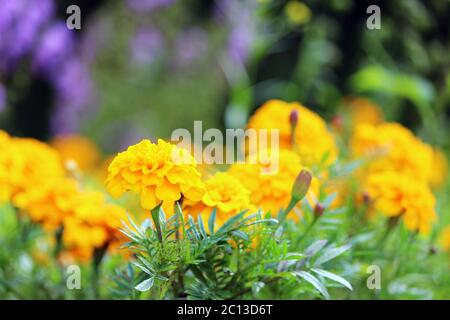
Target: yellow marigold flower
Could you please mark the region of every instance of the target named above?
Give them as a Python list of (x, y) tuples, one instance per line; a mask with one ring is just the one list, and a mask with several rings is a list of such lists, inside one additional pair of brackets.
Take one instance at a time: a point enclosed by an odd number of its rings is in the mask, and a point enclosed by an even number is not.
[(0, 170), (6, 170), (7, 183), (11, 191), (12, 202), (20, 208), (20, 203), (24, 201), (27, 193), (39, 187), (45, 183), (62, 179), (65, 175), (65, 171), (60, 157), (58, 152), (45, 143), (33, 139), (25, 138), (10, 138), (10, 146), (5, 154), (2, 151), (2, 158), (3, 168)]
[[(230, 168), (229, 173), (236, 177), (251, 193), (250, 198), (252, 203), (266, 212), (270, 211), (272, 215), (276, 216), (280, 210), (285, 209), (289, 204), (291, 197), (292, 188), (297, 176), (303, 167), (301, 165), (299, 156), (295, 153), (286, 149), (280, 149), (279, 156), (278, 171), (273, 174), (263, 174), (264, 170), (271, 164), (265, 165), (253, 159), (254, 155), (249, 155), (246, 163), (240, 164), (233, 164)], [(309, 201), (316, 202), (318, 196), (320, 185), (318, 179), (313, 177), (312, 183), (306, 197)], [(298, 216), (292, 211), (288, 217), (298, 220)]]
[(73, 215), (73, 207), (80, 192), (77, 183), (74, 179), (64, 179), (45, 183), (38, 187), (30, 189), (26, 194), (21, 194), (16, 197), (16, 205), (28, 213), (32, 220), (43, 225), (45, 229), (52, 231), (62, 226), (65, 218), (69, 216)]
[(438, 219), (434, 208), (435, 204), (435, 198), (427, 185), (413, 177), (394, 171), (386, 171), (379, 173), (374, 173), (369, 175), (365, 184), (365, 190), (373, 203), (375, 210), (389, 217), (400, 216), (409, 230), (416, 231), (425, 234), (430, 231), (432, 223)]
[(336, 160), (338, 151), (333, 135), (329, 131), (325, 122), (321, 117), (307, 108), (296, 102), (290, 103), (279, 100), (270, 100), (260, 107), (249, 120), (248, 128), (259, 129), (280, 129), (280, 148), (292, 148), (291, 135), (291, 125), (289, 121), (290, 115), (292, 111), (297, 110), (299, 117), (295, 132), (295, 139), (298, 151), (303, 164), (309, 166), (320, 164), (330, 164)]
[(86, 191), (79, 194), (73, 203), (73, 215), (67, 216), (64, 220), (63, 241), (64, 247), (73, 253), (79, 253), (78, 258), (90, 257), (96, 248), (102, 248), (116, 242), (120, 236), (118, 229), (121, 225), (121, 221), (126, 219), (126, 211), (122, 208), (116, 205), (106, 203), (104, 196), (101, 192), (95, 191)]
[(89, 171), (94, 170), (97, 166), (100, 160), (100, 152), (96, 144), (86, 137), (79, 135), (62, 135), (54, 138), (51, 142), (51, 144), (60, 154), (64, 163), (71, 161), (75, 162), (80, 170), (85, 171)]
[(433, 157), (432, 148), (419, 139), (408, 129), (397, 123), (383, 123), (379, 125), (362, 124), (357, 127), (354, 134), (351, 139), (350, 146), (352, 154), (356, 157), (360, 157), (365, 156), (371, 158), (367, 168), (369, 172), (379, 172), (389, 170), (401, 172), (416, 178), (417, 179), (428, 183), (432, 180)]
[(310, 20), (312, 15), (311, 11), (307, 5), (301, 2), (297, 1), (290, 1), (286, 4), (285, 11), (287, 17), (288, 17), (289, 21), (295, 24), (302, 24), (306, 23)]
[(173, 211), (175, 201), (180, 200), (181, 196), (190, 201), (200, 201), (204, 193), (204, 186), (201, 180), (201, 176), (196, 167), (195, 159), (185, 149), (179, 148), (160, 139), (156, 145), (148, 140), (144, 140), (139, 143), (130, 147), (125, 151), (118, 154), (108, 168), (108, 176), (106, 180), (106, 184), (109, 191), (114, 197), (118, 197), (125, 192), (130, 190), (140, 194), (141, 202), (141, 206), (145, 209), (150, 210), (154, 208), (162, 202), (164, 210), (170, 215)]
[(192, 204), (188, 201), (184, 202), (184, 213), (189, 214), (195, 217), (199, 214), (202, 214), (202, 217), (207, 217), (210, 215), (214, 208), (216, 208), (216, 226), (219, 227), (227, 220), (231, 217), (245, 210), (253, 211), (254, 207), (250, 201), (250, 191), (243, 186), (240, 181), (227, 172), (218, 172), (205, 181), (205, 187), (206, 191), (201, 200)]
[(357, 125), (362, 124), (367, 124), (376, 125), (380, 124), (384, 121), (384, 117), (380, 107), (366, 98), (361, 97), (357, 97), (353, 98), (347, 98), (343, 101), (346, 108), (345, 112), (349, 114), (350, 126), (354, 129)]
[(440, 243), (442, 247), (445, 251), (450, 252), (450, 225), (447, 225), (442, 231), (440, 235)]

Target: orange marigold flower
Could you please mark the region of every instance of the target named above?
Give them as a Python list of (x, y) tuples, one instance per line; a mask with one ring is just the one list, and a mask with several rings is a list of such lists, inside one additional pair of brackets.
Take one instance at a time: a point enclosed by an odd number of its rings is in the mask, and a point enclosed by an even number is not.
[(60, 157), (57, 151), (46, 144), (35, 139), (23, 138), (11, 138), (9, 146), (0, 157), (1, 169), (0, 179), (3, 180), (0, 184), (6, 184), (10, 194), (12, 202), (21, 209), (21, 203), (26, 202), (27, 194), (37, 188), (44, 184), (62, 179), (65, 175), (65, 171)]
[(140, 194), (141, 206), (145, 209), (150, 210), (154, 208), (162, 202), (164, 210), (169, 214), (173, 213), (174, 203), (182, 197), (191, 201), (197, 201), (201, 200), (204, 193), (204, 186), (201, 180), (201, 174), (198, 172), (194, 158), (184, 149), (175, 146), (160, 139), (156, 145), (148, 140), (144, 140), (137, 144), (129, 147), (126, 151), (119, 153), (112, 162), (108, 169), (108, 176), (106, 180), (106, 184), (109, 191), (115, 198), (130, 190)]
[(318, 115), (302, 105), (296, 102), (290, 103), (279, 100), (270, 100), (261, 106), (250, 119), (248, 124), (248, 128), (259, 129), (280, 129), (280, 147), (290, 149), (292, 146), (290, 116), (292, 111), (297, 110), (299, 118), (296, 126), (294, 138), (296, 143), (296, 148), (302, 160), (302, 163), (309, 166), (320, 164), (330, 164), (336, 160), (338, 151), (333, 135), (330, 133), (324, 120)]
[(253, 211), (254, 207), (250, 201), (250, 191), (243, 186), (240, 181), (227, 172), (218, 172), (205, 181), (205, 187), (206, 191), (201, 200), (191, 204), (189, 200), (184, 202), (184, 213), (189, 214), (195, 217), (200, 213), (204, 217), (208, 217), (215, 207), (216, 210), (216, 226), (219, 227), (227, 220), (231, 217), (245, 210)]
[(410, 176), (394, 171), (386, 171), (384, 172), (369, 174), (365, 183), (365, 190), (370, 198), (375, 210), (389, 217), (401, 216), (407, 229), (425, 234), (430, 231), (432, 223), (438, 219), (434, 208), (435, 204), (435, 198), (427, 185)]
[(100, 160), (100, 152), (96, 144), (92, 141), (86, 137), (79, 135), (62, 135), (54, 138), (51, 142), (51, 144), (60, 154), (65, 164), (72, 161), (76, 163), (79, 169), (83, 171), (89, 171), (94, 170), (97, 166)]
[(357, 127), (353, 136), (350, 142), (350, 147), (353, 155), (358, 158), (364, 156), (370, 159), (367, 169), (371, 173), (391, 170), (401, 172), (422, 181), (430, 183), (432, 179), (433, 157), (433, 149), (416, 137), (410, 130), (399, 124), (395, 123), (384, 123), (379, 125), (362, 124)]
[(344, 102), (346, 109), (345, 111), (348, 112), (350, 123), (351, 128), (355, 129), (357, 125), (362, 124), (366, 124), (377, 125), (382, 123), (384, 118), (383, 114), (379, 106), (369, 100), (369, 99), (361, 97), (351, 97), (345, 99)]
[[(275, 217), (279, 211), (286, 208), (289, 204), (291, 197), (292, 188), (297, 176), (303, 167), (297, 154), (287, 149), (280, 149), (279, 153), (278, 170), (272, 174), (263, 174), (266, 167), (271, 167), (271, 164), (263, 164), (252, 158), (257, 155), (249, 155), (246, 163), (240, 164), (235, 164), (231, 166), (229, 172), (239, 180), (251, 193), (251, 201), (258, 207), (267, 212), (270, 211)], [(310, 201), (315, 203), (318, 196), (320, 185), (318, 179), (313, 177), (311, 185), (306, 197)], [(298, 220), (298, 216), (292, 211), (288, 217)]]
[(126, 221), (126, 211), (119, 206), (107, 203), (103, 194), (97, 191), (86, 191), (81, 193), (77, 196), (72, 204), (73, 214), (65, 217), (64, 221), (63, 240), (64, 246), (69, 252), (76, 253), (75, 256), (83, 260), (83, 258), (90, 258), (97, 247), (99, 249), (116, 243), (121, 237), (120, 233), (118, 229), (121, 225), (121, 220)]

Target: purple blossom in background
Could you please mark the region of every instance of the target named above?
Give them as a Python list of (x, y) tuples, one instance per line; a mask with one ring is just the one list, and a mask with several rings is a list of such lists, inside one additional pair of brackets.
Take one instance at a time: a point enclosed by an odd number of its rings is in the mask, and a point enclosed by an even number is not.
[(208, 39), (207, 35), (205, 31), (197, 27), (193, 27), (184, 32), (177, 37), (175, 45), (176, 59), (176, 65), (185, 66), (203, 55), (207, 53), (208, 47)]
[(256, 2), (252, 1), (239, 1), (219, 0), (216, 5), (214, 14), (217, 22), (230, 28), (227, 46), (227, 52), (229, 57), (233, 62), (241, 65), (246, 63), (249, 57), (252, 48), (257, 38), (257, 22), (254, 16)]
[(134, 61), (139, 64), (150, 64), (161, 54), (163, 50), (164, 40), (162, 35), (158, 29), (152, 28), (140, 28), (133, 37), (130, 42), (131, 55)]
[(113, 31), (113, 29), (110, 21), (101, 17), (95, 20), (91, 23), (84, 29), (80, 43), (80, 54), (82, 59), (88, 63), (93, 62), (98, 53), (100, 49), (107, 47), (109, 41)]
[(58, 71), (58, 67), (74, 52), (75, 46), (75, 41), (73, 33), (68, 29), (63, 21), (58, 21), (49, 26), (44, 32), (38, 44), (33, 57), (33, 69), (39, 73), (52, 75)]
[(58, 99), (60, 104), (67, 105), (77, 110), (81, 109), (92, 101), (93, 95), (93, 84), (89, 72), (88, 66), (86, 65), (80, 60), (76, 58), (72, 58), (64, 63), (59, 73), (54, 78), (54, 86), (56, 90)]
[(3, 112), (6, 106), (6, 92), (5, 88), (1, 83), (0, 86), (0, 113)]
[(80, 117), (79, 113), (75, 109), (62, 104), (58, 105), (51, 119), (51, 131), (56, 135), (71, 134), (75, 133), (79, 131), (80, 121)]
[(161, 7), (165, 7), (169, 6), (175, 2), (174, 0), (127, 0), (128, 7), (133, 10), (138, 12), (140, 11), (144, 11), (148, 12)]
[(31, 0), (0, 0), (0, 70), (11, 72), (18, 60), (27, 54), (32, 49), (36, 37), (44, 25), (54, 14), (54, 5), (53, 0), (40, 0), (39, 6), (35, 6), (35, 2)]

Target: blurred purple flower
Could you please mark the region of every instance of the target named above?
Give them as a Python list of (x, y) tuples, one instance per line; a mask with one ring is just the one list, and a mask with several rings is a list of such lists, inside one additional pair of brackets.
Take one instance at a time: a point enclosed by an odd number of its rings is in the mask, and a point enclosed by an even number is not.
[(57, 96), (57, 100), (66, 105), (70, 105), (70, 107), (79, 110), (88, 104), (93, 99), (93, 84), (90, 75), (88, 66), (78, 59), (76, 58), (72, 58), (65, 62), (60, 71), (53, 78), (55, 88)]
[(235, 62), (241, 64), (245, 64), (249, 56), (251, 50), (252, 40), (253, 35), (248, 26), (242, 23), (233, 28), (229, 36), (228, 43), (228, 52), (231, 59)]
[(34, 43), (36, 37), (40, 30), (44, 25), (54, 14), (54, 5), (53, 0), (44, 0), (40, 1), (39, 6), (35, 6), (32, 0), (0, 0), (0, 65), (1, 69), (10, 73), (16, 62), (30, 51)]
[(78, 112), (72, 108), (68, 107), (64, 105), (58, 105), (54, 112), (51, 121), (51, 125), (50, 123), (52, 133), (56, 135), (69, 134), (75, 133), (79, 131), (80, 121)]
[(208, 39), (207, 35), (205, 31), (197, 27), (193, 27), (182, 33), (176, 40), (175, 46), (176, 58), (177, 59), (176, 64), (183, 66), (188, 64), (197, 59), (206, 53), (208, 49)]
[(169, 6), (174, 3), (174, 0), (127, 0), (127, 5), (128, 3), (129, 8), (135, 11), (144, 11), (148, 12), (161, 7), (165, 7)]
[(89, 24), (84, 31), (80, 43), (80, 52), (82, 59), (88, 63), (93, 62), (100, 48), (105, 48), (108, 44), (109, 38), (113, 31), (111, 21), (102, 17), (100, 17)]
[(74, 52), (75, 42), (74, 36), (63, 21), (59, 21), (54, 23), (46, 29), (39, 42), (34, 54), (33, 61), (33, 67), (35, 71), (43, 74), (47, 74), (51, 76), (58, 71), (58, 67)]
[(131, 40), (130, 43), (131, 54), (134, 61), (139, 64), (150, 64), (161, 54), (163, 50), (164, 40), (162, 35), (160, 31), (154, 28), (150, 28), (140, 28)]
[(6, 106), (6, 92), (5, 88), (1, 83), (0, 86), (0, 113), (3, 112)]

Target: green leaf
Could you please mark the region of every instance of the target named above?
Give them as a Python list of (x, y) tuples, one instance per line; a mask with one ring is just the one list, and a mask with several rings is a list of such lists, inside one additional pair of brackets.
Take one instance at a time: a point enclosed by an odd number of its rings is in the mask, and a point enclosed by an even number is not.
[(136, 290), (143, 292), (150, 290), (154, 283), (154, 278), (152, 277), (143, 281), (137, 285), (135, 287)]
[(317, 240), (308, 247), (305, 251), (305, 255), (309, 256), (313, 256), (314, 255), (322, 249), (328, 242), (327, 240)]
[(216, 218), (216, 209), (215, 207), (209, 217), (208, 223), (208, 227), (209, 229), (210, 235), (213, 235), (214, 233), (214, 229)]
[(345, 279), (340, 276), (322, 269), (317, 269), (313, 268), (312, 271), (322, 276), (332, 280), (341, 284), (346, 287), (350, 290), (354, 290), (353, 289), (350, 283)]
[(311, 274), (307, 272), (303, 271), (294, 271), (293, 273), (299, 277), (303, 278), (304, 280), (308, 282), (316, 288), (326, 299), (330, 299), (329, 293), (324, 285), (321, 281)]
[(253, 295), (257, 295), (261, 289), (265, 286), (265, 283), (263, 282), (254, 282), (252, 285), (252, 291)]
[(200, 233), (202, 235), (203, 239), (206, 239), (207, 237), (207, 233), (204, 226), (203, 220), (201, 215), (200, 213), (197, 217), (197, 220)]
[(345, 252), (351, 248), (351, 244), (350, 246), (349, 244), (344, 246), (336, 248), (332, 248), (327, 250), (315, 261), (314, 266), (318, 266), (322, 264), (335, 258)]

